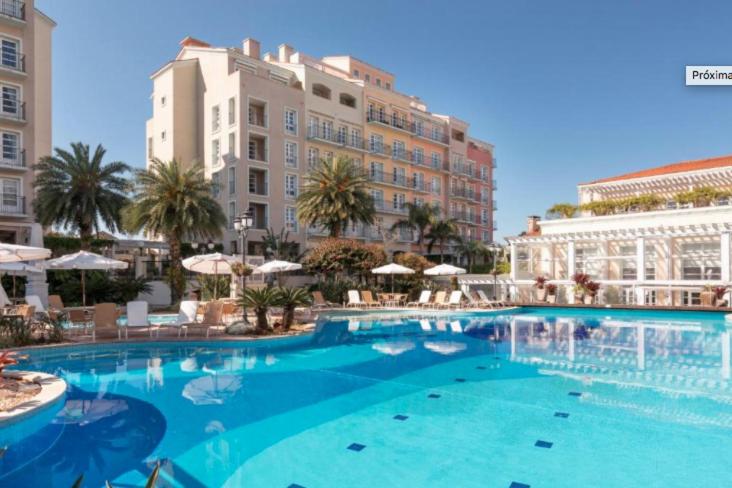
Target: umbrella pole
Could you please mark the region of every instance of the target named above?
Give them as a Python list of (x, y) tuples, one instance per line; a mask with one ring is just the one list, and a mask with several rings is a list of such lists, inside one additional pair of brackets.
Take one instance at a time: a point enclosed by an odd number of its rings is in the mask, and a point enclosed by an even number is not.
[(391, 289), (392, 295), (394, 292), (394, 276), (392, 273), (391, 286), (392, 284)]
[(82, 268), (81, 272), (81, 276), (82, 294), (82, 306), (86, 308), (86, 304), (85, 297), (86, 299), (85, 292), (85, 272)]
[(15, 301), (17, 297), (16, 296), (16, 276), (15, 271), (12, 275), (13, 287), (13, 300)]

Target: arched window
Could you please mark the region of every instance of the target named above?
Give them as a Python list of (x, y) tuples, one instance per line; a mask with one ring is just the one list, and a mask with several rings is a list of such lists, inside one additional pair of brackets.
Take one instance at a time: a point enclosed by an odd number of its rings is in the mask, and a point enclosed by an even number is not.
[(348, 107), (356, 108), (356, 98), (349, 94), (345, 93), (341, 93), (340, 96), (340, 103), (343, 105), (350, 106)]
[(331, 90), (326, 86), (322, 84), (317, 83), (312, 85), (312, 93), (317, 96), (327, 99), (331, 99)]

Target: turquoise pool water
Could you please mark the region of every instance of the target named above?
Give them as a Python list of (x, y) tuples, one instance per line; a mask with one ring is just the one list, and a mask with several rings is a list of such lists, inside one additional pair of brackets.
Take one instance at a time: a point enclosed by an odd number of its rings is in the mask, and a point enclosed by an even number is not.
[(469, 313), (371, 320), (367, 314), (321, 322), (312, 336), (253, 344), (164, 343), (62, 348), (34, 352), (25, 368), (60, 374), (71, 384), (64, 404), (0, 432), (0, 445), (8, 446), (0, 460), (0, 487), (67, 486), (83, 471), (87, 486), (99, 487), (106, 478), (121, 486), (139, 485), (158, 459), (162, 466), (162, 487), (369, 487), (373, 486), (548, 487), (657, 487), (728, 486), (732, 445), (732, 390), (730, 382), (730, 335), (721, 314), (524, 309), (505, 314)]

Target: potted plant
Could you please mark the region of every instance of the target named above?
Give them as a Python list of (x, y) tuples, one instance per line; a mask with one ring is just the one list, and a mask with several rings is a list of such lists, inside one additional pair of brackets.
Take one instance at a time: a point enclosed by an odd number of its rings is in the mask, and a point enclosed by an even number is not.
[(700, 294), (700, 298), (701, 306), (712, 307), (716, 299), (715, 289), (710, 285), (706, 285)]
[(555, 284), (549, 283), (545, 285), (546, 295), (547, 293), (547, 302), (552, 304), (556, 303), (556, 295), (557, 287)]
[(589, 274), (581, 273), (575, 273), (572, 279), (575, 284), (573, 288), (574, 291), (575, 303), (583, 303), (587, 292), (586, 285), (590, 280)]
[(600, 287), (599, 283), (593, 281), (589, 281), (584, 284), (585, 294), (584, 299), (584, 303), (588, 305), (593, 303), (598, 292)]
[(536, 289), (536, 300), (543, 303), (546, 299), (547, 293), (545, 286), (547, 282), (547, 278), (544, 276), (536, 276), (534, 286)]
[(724, 298), (728, 290), (729, 289), (725, 286), (714, 287), (715, 301), (714, 303), (716, 307), (723, 307), (727, 306), (727, 300)]

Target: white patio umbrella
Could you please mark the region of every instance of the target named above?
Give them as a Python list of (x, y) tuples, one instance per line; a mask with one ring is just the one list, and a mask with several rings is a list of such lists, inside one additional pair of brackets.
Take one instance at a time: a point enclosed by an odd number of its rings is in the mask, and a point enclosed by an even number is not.
[(425, 270), (424, 273), (425, 275), (434, 276), (452, 276), (466, 273), (466, 269), (458, 267), (448, 264), (441, 264)]
[(259, 266), (253, 270), (253, 274), (264, 274), (277, 273), (289, 271), (293, 271), (302, 269), (302, 265), (298, 263), (291, 262), (279, 260), (273, 260), (262, 264), (264, 265)]
[(51, 256), (51, 252), (49, 249), (19, 245), (7, 244), (2, 243), (0, 246), (0, 263), (4, 263), (47, 259)]
[(25, 273), (38, 273), (42, 272), (42, 269), (36, 266), (32, 265), (28, 263), (20, 262), (9, 262), (5, 263), (0, 263), (0, 272), (5, 271), (11, 273), (13, 284), (13, 297), (16, 298), (16, 276), (18, 272)]
[(394, 279), (393, 275), (413, 274), (416, 272), (412, 269), (395, 263), (390, 263), (390, 264), (376, 268), (372, 269), (372, 274), (377, 274), (392, 275), (392, 285), (391, 289), (393, 294), (394, 288)]
[[(232, 274), (232, 264), (240, 262), (236, 257), (219, 253), (211, 253), (213, 254), (199, 255), (190, 257), (182, 261), (182, 265), (188, 270), (205, 274), (212, 274), (217, 276), (220, 274)], [(215, 294), (214, 299), (217, 299), (218, 286), (213, 289)]]
[(197, 405), (222, 405), (228, 399), (235, 395), (238, 390), (242, 387), (242, 382), (241, 377), (234, 375), (222, 375), (214, 374), (214, 375), (199, 377), (188, 382), (184, 387), (182, 392), (182, 396)]
[(129, 266), (127, 262), (117, 260), (93, 253), (85, 251), (79, 251), (79, 252), (62, 256), (57, 258), (46, 261), (43, 265), (45, 269), (52, 270), (64, 269), (69, 270), (73, 269), (77, 270), (81, 270), (82, 298), (82, 303), (85, 307), (85, 270), (98, 270), (125, 269)]

